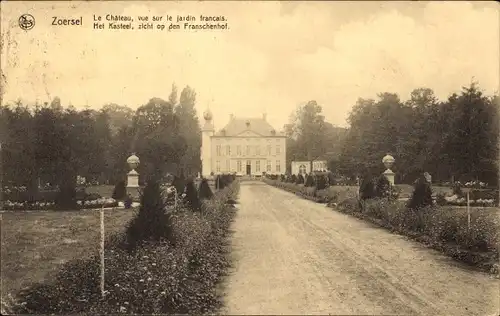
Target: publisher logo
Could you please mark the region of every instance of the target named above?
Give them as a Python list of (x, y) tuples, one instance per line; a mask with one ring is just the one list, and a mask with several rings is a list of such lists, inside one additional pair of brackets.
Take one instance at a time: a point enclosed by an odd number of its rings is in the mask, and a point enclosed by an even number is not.
[(34, 27), (35, 23), (35, 19), (32, 15), (28, 14), (23, 14), (19, 19), (19, 25), (21, 29), (26, 30), (30, 30)]

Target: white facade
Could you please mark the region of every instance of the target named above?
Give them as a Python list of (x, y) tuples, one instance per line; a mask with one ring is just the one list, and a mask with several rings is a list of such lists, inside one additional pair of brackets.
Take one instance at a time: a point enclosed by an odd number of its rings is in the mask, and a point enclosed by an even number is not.
[[(310, 161), (292, 161), (291, 164), (291, 173), (297, 175), (300, 173), (304, 174), (305, 173), (309, 174), (310, 172)], [(313, 161), (313, 171), (323, 171), (327, 169), (327, 161), (323, 160), (315, 160), (317, 161)]]
[[(286, 171), (286, 137), (280, 133), (276, 133), (274, 129), (266, 122), (265, 115), (263, 118), (239, 119), (232, 116), (229, 122), (224, 129), (214, 134), (212, 129), (203, 129), (202, 148), (202, 176), (207, 177), (213, 172), (214, 174), (231, 173), (235, 173), (239, 175), (261, 175), (265, 172), (269, 174), (284, 174)], [(207, 126), (207, 121), (205, 116), (205, 126)]]

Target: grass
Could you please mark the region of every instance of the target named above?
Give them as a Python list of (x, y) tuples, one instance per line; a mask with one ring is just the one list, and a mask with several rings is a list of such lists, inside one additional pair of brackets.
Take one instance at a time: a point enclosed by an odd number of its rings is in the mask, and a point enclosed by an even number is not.
[(114, 191), (114, 186), (112, 185), (99, 185), (97, 186), (92, 186), (86, 187), (86, 192), (89, 193), (96, 193), (102, 196), (103, 197), (112, 197), (113, 189)]
[[(10, 293), (14, 293), (35, 283), (39, 283), (52, 278), (62, 264), (73, 259), (89, 257), (99, 249), (100, 243), (100, 211), (71, 211), (65, 212), (59, 211), (57, 212), (31, 213), (2, 213), (1, 230), (1, 276), (2, 282), (1, 287), (2, 299)], [(105, 212), (105, 221), (106, 235), (123, 230), (126, 222), (130, 220), (134, 214), (133, 210), (110, 210)]]

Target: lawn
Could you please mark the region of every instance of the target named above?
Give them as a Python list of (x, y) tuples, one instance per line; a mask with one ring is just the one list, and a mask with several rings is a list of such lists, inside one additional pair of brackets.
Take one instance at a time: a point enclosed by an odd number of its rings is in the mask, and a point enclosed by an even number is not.
[[(100, 211), (70, 211), (68, 212), (19, 213), (7, 213), (1, 214), (1, 285), (2, 301), (9, 293), (14, 295), (17, 291), (30, 285), (53, 277), (63, 263), (72, 259), (89, 257), (93, 253), (98, 253), (100, 245)], [(124, 230), (126, 224), (132, 217), (135, 212), (131, 210), (110, 210), (105, 212), (105, 221), (106, 235), (117, 231)]]
[(98, 186), (92, 186), (86, 187), (86, 192), (89, 193), (96, 193), (102, 196), (103, 197), (112, 197), (113, 189), (114, 191), (114, 186), (112, 185), (100, 185)]

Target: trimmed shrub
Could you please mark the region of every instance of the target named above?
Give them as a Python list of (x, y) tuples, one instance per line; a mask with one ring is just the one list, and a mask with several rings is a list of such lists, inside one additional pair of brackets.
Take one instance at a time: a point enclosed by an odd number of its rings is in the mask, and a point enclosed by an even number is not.
[(294, 174), (292, 174), (290, 178), (290, 182), (293, 183), (297, 183), (298, 179), (297, 181), (297, 176)]
[(175, 245), (175, 240), (172, 229), (170, 214), (166, 213), (166, 201), (163, 196), (162, 191), (158, 182), (149, 182), (145, 188), (141, 200), (141, 205), (137, 214), (130, 222), (126, 232), (126, 243), (129, 250), (134, 250), (145, 241), (156, 241), (165, 240)]
[(298, 174), (296, 184), (304, 184), (304, 178), (302, 174)]
[(187, 182), (185, 192), (186, 194), (184, 198), (184, 202), (189, 209), (195, 212), (199, 212), (201, 209), (201, 205), (200, 200), (198, 196), (198, 192), (196, 189), (194, 182), (192, 180)]
[(360, 199), (362, 200), (366, 200), (371, 199), (376, 197), (375, 183), (374, 183), (373, 179), (368, 177), (364, 177), (361, 182), (360, 187)]
[(314, 185), (314, 179), (312, 175), (310, 174), (308, 175), (307, 175), (305, 179), (305, 183), (304, 186), (307, 187), (313, 187)]
[(375, 189), (375, 197), (380, 198), (385, 198), (389, 196), (389, 193), (391, 188), (391, 184), (388, 180), (384, 175), (379, 175), (374, 179)]
[(172, 186), (174, 186), (176, 190), (178, 195), (182, 195), (182, 194), (184, 191), (186, 183), (186, 181), (182, 175), (181, 176), (181, 177), (174, 176), (174, 178), (172, 182)]
[(199, 196), (200, 200), (210, 199), (213, 197), (213, 193), (208, 183), (207, 179), (203, 178), (200, 183), (199, 188)]
[(410, 199), (408, 203), (408, 208), (416, 210), (428, 206), (432, 206), (433, 204), (432, 194), (432, 190), (430, 185), (426, 179), (423, 176), (416, 180), (414, 187), (414, 190)]
[(126, 186), (125, 181), (118, 181), (115, 186), (112, 194), (112, 198), (116, 200), (121, 200), (126, 198)]
[(315, 185), (316, 183), (316, 188), (319, 190), (323, 190), (327, 188), (327, 180), (325, 175), (318, 175), (314, 178), (316, 178)]

